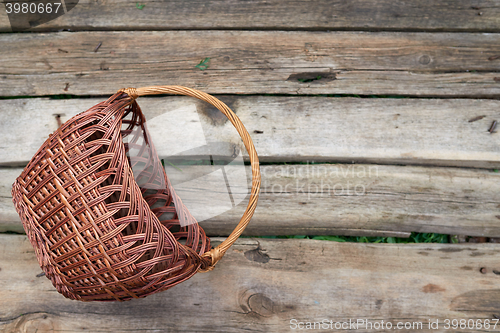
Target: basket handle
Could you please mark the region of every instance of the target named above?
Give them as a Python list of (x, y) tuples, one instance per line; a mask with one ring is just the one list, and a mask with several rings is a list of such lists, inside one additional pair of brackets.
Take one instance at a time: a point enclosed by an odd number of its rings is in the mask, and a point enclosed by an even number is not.
[(259, 163), (258, 157), (252, 140), (248, 132), (241, 121), (227, 105), (218, 99), (208, 94), (198, 90), (180, 86), (152, 86), (150, 87), (121, 89), (120, 92), (124, 92), (134, 99), (136, 99), (141, 96), (160, 94), (165, 94), (184, 95), (194, 97), (209, 103), (222, 112), (230, 121), (236, 129), (242, 139), (250, 158), (252, 173), (252, 187), (249, 202), (245, 211), (238, 224), (231, 234), (218, 246), (208, 251), (201, 256), (211, 260), (211, 265), (204, 269), (199, 270), (204, 272), (212, 270), (215, 264), (222, 258), (225, 253), (240, 236), (248, 224), (256, 208), (260, 189), (261, 179)]

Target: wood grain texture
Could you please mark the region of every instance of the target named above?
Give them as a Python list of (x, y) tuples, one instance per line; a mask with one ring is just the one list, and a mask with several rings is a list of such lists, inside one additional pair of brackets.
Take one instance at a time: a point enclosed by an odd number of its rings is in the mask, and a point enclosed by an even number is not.
[[(497, 79), (500, 60), (487, 60), (500, 54), (500, 34), (467, 33), (328, 32), (243, 31), (130, 31), (124, 32), (88, 32), (33, 34), (0, 34), (0, 96), (69, 94), (82, 95), (97, 95), (110, 94), (125, 86), (143, 86), (173, 84), (183, 85), (211, 93), (246, 94), (337, 94), (441, 96), (483, 96), (496, 97), (500, 95), (500, 84)], [(195, 67), (199, 62), (208, 57), (210, 61), (205, 71)], [(97, 52), (93, 51), (99, 43), (103, 43)]]
[[(245, 231), (245, 235), (336, 235), (408, 237), (410, 232), (429, 232), (475, 236), (500, 237), (500, 227), (498, 221), (500, 214), (500, 174), (491, 171), (436, 167), (421, 167), (350, 164), (263, 165), (262, 167), (262, 186), (258, 207), (251, 222)], [(188, 185), (188, 181), (208, 176), (207, 167), (199, 166), (180, 166), (183, 172), (175, 172), (175, 168), (168, 166), (166, 171), (183, 201), (195, 212), (201, 208), (205, 210), (223, 206), (224, 202), (216, 201), (222, 181), (209, 181), (204, 185)], [(240, 183), (229, 183), (233, 196), (242, 193), (242, 201), (236, 207), (221, 211), (201, 223), (208, 235), (226, 236), (233, 230), (245, 209), (248, 198), (244, 199), (249, 190)], [(10, 193), (11, 185), (22, 169), (0, 169), (0, 231), (24, 232), (18, 216), (11, 202)], [(247, 170), (247, 184), (250, 184), (250, 170)]]
[[(203, 1), (197, 0), (187, 2), (179, 0), (164, 2), (157, 2), (150, 0), (140, 1), (144, 6), (142, 10), (138, 10), (134, 3), (121, 0), (104, 1), (80, 0), (77, 6), (68, 13), (57, 19), (32, 29), (38, 31), (66, 29), (77, 30), (127, 30), (210, 29), (294, 29), (329, 30), (341, 29), (364, 30), (369, 29), (392, 30), (457, 31), (500, 31), (500, 5), (495, 0), (479, 1), (440, 1), (422, 0), (407, 2), (396, 2), (388, 0), (354, 1), (327, 0), (317, 1), (312, 5), (308, 2), (287, 0), (230, 1), (218, 0)], [(10, 26), (6, 15), (0, 15), (0, 31), (10, 31)]]
[[(455, 99), (396, 99), (315, 97), (219, 96), (236, 112), (251, 135), (261, 161), (326, 161), (410, 164), (474, 167), (479, 168), (500, 168), (500, 135), (487, 132), (493, 120), (497, 120), (500, 102), (495, 100)], [(207, 154), (194, 150), (197, 145), (214, 142), (224, 142), (228, 144), (219, 144), (211, 154), (229, 156), (238, 151), (246, 152), (240, 138), (232, 126), (218, 110), (193, 98), (175, 97), (141, 98), (137, 101), (144, 112), (157, 149), (160, 156)], [(0, 165), (11, 165), (24, 166), (46, 139), (57, 127), (56, 114), (60, 114), (62, 122), (107, 98), (102, 97), (89, 99), (52, 100), (46, 99), (20, 99), (0, 101), (0, 114), (3, 120), (0, 128)], [(474, 122), (468, 121), (477, 116), (486, 116)]]
[[(423, 329), (412, 330), (420, 332), (445, 332), (444, 319), (492, 319), (500, 310), (499, 298), (500, 280), (491, 270), (499, 270), (500, 255), (496, 244), (453, 245), (439, 244), (414, 244), (410, 245), (343, 243), (305, 240), (238, 240), (212, 272), (198, 275), (172, 289), (143, 299), (120, 303), (86, 303), (68, 300), (56, 292), (47, 278), (37, 276), (41, 271), (35, 258), (33, 249), (24, 236), (0, 235), (0, 329), (6, 332), (128, 332), (133, 331), (160, 332), (239, 332), (251, 330), (257, 332), (289, 332), (291, 319), (303, 322), (329, 320), (340, 322), (360, 319), (381, 322), (423, 322)], [(431, 331), (428, 327), (428, 320), (440, 320), (439, 329)], [(366, 332), (381, 331), (360, 326), (359, 331)], [(470, 329), (466, 332), (494, 331)], [(481, 267), (486, 267), (486, 274), (479, 273)], [(392, 329), (393, 333), (405, 331)]]

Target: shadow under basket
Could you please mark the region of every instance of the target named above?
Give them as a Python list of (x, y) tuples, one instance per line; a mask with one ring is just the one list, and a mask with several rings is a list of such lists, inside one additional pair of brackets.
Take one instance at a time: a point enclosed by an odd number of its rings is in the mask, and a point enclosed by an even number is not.
[[(122, 89), (108, 99), (73, 117), (60, 126), (43, 144), (15, 182), (12, 189), (13, 201), (42, 269), (58, 291), (67, 298), (84, 301), (121, 301), (139, 298), (167, 289), (190, 278), (197, 272), (209, 272), (241, 234), (255, 212), (260, 186), (260, 174), (258, 158), (250, 136), (237, 116), (223, 103), (209, 94), (182, 86), (157, 86), (153, 87)], [(155, 94), (171, 94), (192, 96), (212, 104), (228, 117), (242, 138), (249, 155), (252, 171), (252, 186), (249, 203), (237, 227), (225, 241), (215, 248), (211, 248), (209, 239), (174, 191), (160, 162), (145, 125), (145, 119), (136, 101), (137, 97)], [(143, 169), (139, 178), (134, 178), (133, 167), (140, 164)], [(130, 153), (133, 148), (139, 154), (135, 155)]]

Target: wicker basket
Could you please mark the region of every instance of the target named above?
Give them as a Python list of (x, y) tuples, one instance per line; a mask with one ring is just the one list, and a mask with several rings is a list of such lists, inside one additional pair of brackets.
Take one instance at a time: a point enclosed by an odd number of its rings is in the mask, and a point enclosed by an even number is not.
[[(250, 136), (237, 116), (223, 103), (209, 94), (181, 86), (159, 86), (136, 89), (132, 88), (122, 89), (107, 100), (73, 117), (60, 126), (43, 144), (15, 182), (12, 191), (14, 204), (42, 269), (58, 291), (68, 298), (85, 301), (121, 301), (143, 297), (169, 288), (188, 279), (197, 272), (210, 271), (240, 235), (250, 220), (256, 207), (260, 185), (260, 174), (258, 158)], [(152, 94), (175, 94), (192, 96), (212, 104), (227, 116), (240, 135), (249, 154), (252, 171), (252, 187), (249, 203), (237, 227), (225, 241), (215, 248), (211, 249), (210, 240), (182, 203), (171, 186), (144, 125), (145, 119), (136, 101), (137, 97)], [(145, 160), (142, 155), (135, 160), (126, 154), (130, 147), (122, 139), (139, 132), (145, 136), (139, 151), (149, 156)], [(131, 165), (139, 159), (147, 164), (140, 181), (134, 178)], [(168, 212), (172, 213), (168, 219), (160, 220)]]

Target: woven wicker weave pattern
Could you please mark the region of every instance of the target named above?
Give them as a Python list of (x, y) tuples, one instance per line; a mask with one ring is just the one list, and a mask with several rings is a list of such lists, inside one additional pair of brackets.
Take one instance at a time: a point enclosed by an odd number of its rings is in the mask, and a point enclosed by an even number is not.
[[(206, 269), (211, 263), (210, 258), (201, 256), (210, 249), (210, 240), (196, 222), (180, 228), (175, 208), (188, 218), (192, 218), (184, 207), (173, 207), (172, 203), (176, 197), (162, 168), (163, 179), (157, 178), (159, 165), (154, 148), (150, 142), (144, 142), (142, 151), (149, 150), (152, 171), (148, 180), (140, 182), (150, 185), (142, 188), (136, 183), (130, 164), (135, 161), (126, 157), (127, 145), (123, 145), (122, 136), (130, 135), (145, 120), (134, 98), (120, 91), (107, 100), (65, 122), (41, 147), (15, 183), (12, 190), (14, 202), (30, 241), (34, 247), (41, 267), (58, 291), (68, 298), (88, 301), (125, 300), (141, 297), (167, 289), (191, 277), (200, 269)], [(171, 218), (159, 220), (165, 213), (170, 213)], [(129, 126), (122, 130), (122, 124)], [(146, 188), (158, 188), (153, 191)]]

